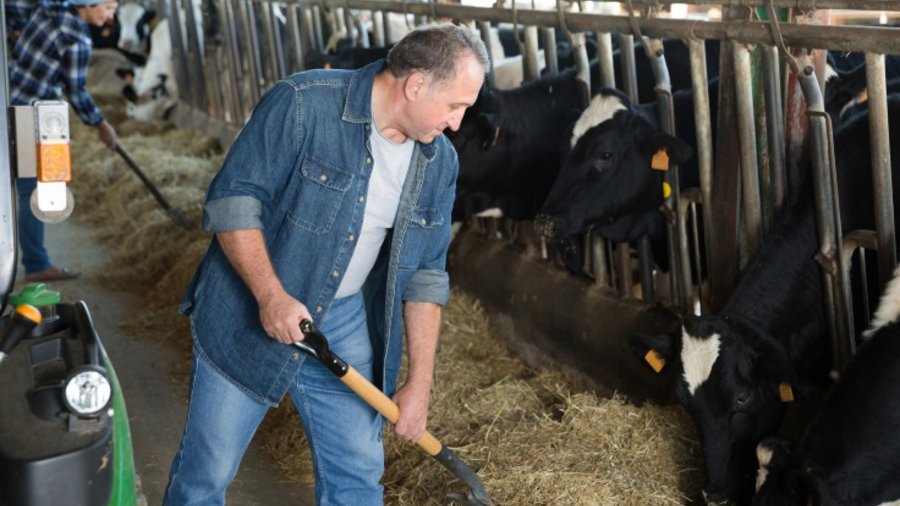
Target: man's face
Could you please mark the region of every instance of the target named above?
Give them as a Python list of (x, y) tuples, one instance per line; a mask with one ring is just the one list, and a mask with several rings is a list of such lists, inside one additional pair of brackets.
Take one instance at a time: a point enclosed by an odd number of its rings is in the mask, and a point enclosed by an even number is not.
[(94, 26), (101, 26), (113, 20), (118, 5), (118, 1), (111, 1), (84, 7), (80, 11), (80, 13), (85, 22)]
[(435, 82), (428, 76), (424, 76), (424, 83), (419, 92), (419, 98), (410, 105), (409, 115), (411, 122), (409, 136), (423, 143), (430, 143), (447, 128), (456, 131), (459, 127), (466, 109), (475, 103), (484, 79), (485, 69), (474, 57), (463, 57), (458, 64), (458, 70), (456, 76), (448, 82)]

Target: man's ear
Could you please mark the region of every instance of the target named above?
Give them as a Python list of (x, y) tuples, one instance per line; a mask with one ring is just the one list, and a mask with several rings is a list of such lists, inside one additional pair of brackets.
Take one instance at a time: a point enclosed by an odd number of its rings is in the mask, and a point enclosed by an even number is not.
[(404, 94), (408, 101), (417, 101), (424, 91), (426, 84), (426, 77), (424, 73), (415, 71), (407, 75), (404, 82)]

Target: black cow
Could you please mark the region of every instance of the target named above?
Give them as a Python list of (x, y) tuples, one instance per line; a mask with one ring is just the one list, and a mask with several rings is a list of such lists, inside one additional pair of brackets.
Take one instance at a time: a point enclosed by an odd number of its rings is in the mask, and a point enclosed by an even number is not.
[(306, 69), (328, 68), (341, 69), (356, 69), (378, 60), (382, 58), (386, 58), (387, 54), (392, 46), (384, 48), (366, 48), (352, 45), (351, 39), (343, 39), (338, 45), (334, 53), (327, 53), (317, 50), (310, 50), (304, 56), (304, 64)]
[[(867, 84), (865, 59), (862, 53), (842, 53), (828, 52), (828, 63), (833, 71), (826, 83), (823, 97), (826, 111), (831, 117), (834, 124), (838, 124), (849, 116), (846, 112), (846, 108), (865, 101)], [(885, 74), (888, 81), (900, 78), (900, 56), (886, 55), (885, 60)]]
[[(663, 221), (659, 209), (664, 199), (664, 171), (670, 163), (679, 165), (679, 181), (682, 187), (699, 186), (699, 172), (696, 161), (691, 155), (696, 142), (696, 131), (693, 110), (693, 94), (689, 91), (673, 93), (673, 99), (676, 122), (676, 137), (661, 132), (656, 125), (655, 104), (634, 105), (619, 91), (607, 88), (600, 91), (576, 123), (571, 138), (571, 149), (535, 223), (541, 233), (550, 239), (562, 239), (592, 228), (601, 236), (614, 241), (633, 241), (646, 234), (656, 243), (664, 239)], [(710, 82), (710, 101), (712, 117), (716, 116), (718, 80)], [(654, 170), (654, 156), (664, 151), (668, 163), (656, 163), (658, 170)]]
[[(754, 448), (759, 441), (775, 434), (784, 416), (782, 385), (790, 385), (795, 395), (803, 397), (809, 386), (826, 385), (830, 356), (819, 267), (815, 261), (817, 238), (810, 184), (806, 184), (779, 216), (778, 225), (744, 273), (718, 315), (686, 318), (680, 335), (634, 336), (629, 340), (637, 353), (643, 356), (652, 349), (665, 359), (680, 400), (687, 408), (700, 432), (707, 472), (705, 492), (709, 499), (717, 501), (729, 498), (743, 504), (749, 503), (753, 492), (755, 463)], [(874, 227), (871, 175), (867, 115), (859, 115), (834, 134), (843, 230)], [(888, 102), (889, 116), (893, 123), (900, 121), (900, 99)], [(900, 154), (900, 140), (895, 140), (891, 147), (892, 160)], [(900, 162), (895, 161), (892, 168), (895, 178), (900, 174)], [(900, 198), (900, 190), (894, 189), (894, 199)]]
[(533, 218), (543, 202), (558, 173), (567, 128), (576, 120), (583, 107), (580, 89), (573, 70), (555, 76), (545, 77), (511, 90), (496, 90), (484, 85), (475, 104), (467, 110), (457, 132), (446, 132), (459, 154), (460, 169), (455, 214), (459, 218), (463, 213), (475, 214), (494, 209), (493, 216), (503, 215), (518, 220)]
[(900, 500), (900, 439), (896, 436), (900, 427), (900, 399), (896, 394), (900, 386), (900, 303), (900, 271), (896, 271), (894, 277), (882, 299), (872, 329), (866, 333), (871, 338), (863, 344), (838, 382), (828, 394), (819, 413), (807, 428), (796, 448), (785, 440), (767, 440), (760, 443), (757, 452), (760, 468), (757, 477), (757, 492), (752, 504), (762, 506), (851, 505), (872, 506)]

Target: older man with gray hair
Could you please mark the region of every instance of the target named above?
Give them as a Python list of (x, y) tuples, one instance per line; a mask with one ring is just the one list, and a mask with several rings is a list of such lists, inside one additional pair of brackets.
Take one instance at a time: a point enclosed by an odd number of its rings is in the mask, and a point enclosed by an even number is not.
[[(291, 345), (304, 339), (298, 325), (303, 318), (312, 320), (328, 337), (333, 351), (395, 400), (401, 413), (394, 430), (399, 437), (413, 442), (425, 432), (442, 306), (450, 296), (445, 265), (458, 164), (453, 147), (441, 132), (458, 129), (465, 110), (475, 102), (489, 62), (483, 43), (464, 27), (443, 25), (417, 28), (402, 39), (383, 60), (355, 71), (319, 70), (295, 74), (278, 83), (261, 99), (208, 190), (203, 226), (216, 234), (185, 296), (181, 309), (191, 320), (194, 344), (189, 410), (181, 445), (172, 465), (165, 505), (221, 504), (245, 450), (264, 415), (289, 392), (299, 412), (312, 452), (318, 504), (357, 506), (382, 505), (383, 488), (379, 482), (384, 470), (381, 416), (348, 389), (329, 370)], [(405, 326), (409, 369), (405, 383), (397, 388)]]

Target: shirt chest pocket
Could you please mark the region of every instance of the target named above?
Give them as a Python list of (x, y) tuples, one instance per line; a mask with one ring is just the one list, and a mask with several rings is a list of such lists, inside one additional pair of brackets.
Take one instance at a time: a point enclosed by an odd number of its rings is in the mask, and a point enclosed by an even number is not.
[(341, 204), (351, 185), (353, 178), (352, 174), (325, 161), (312, 156), (307, 156), (300, 167), (299, 188), (288, 215), (289, 222), (303, 229), (318, 234), (327, 233), (331, 228), (340, 209)]
[(430, 248), (434, 248), (442, 244), (445, 240), (446, 231), (443, 226), (444, 219), (440, 209), (429, 207), (416, 207), (411, 214), (410, 220), (404, 240), (404, 246), (400, 261), (401, 268), (419, 268), (423, 260), (433, 253), (428, 252)]

